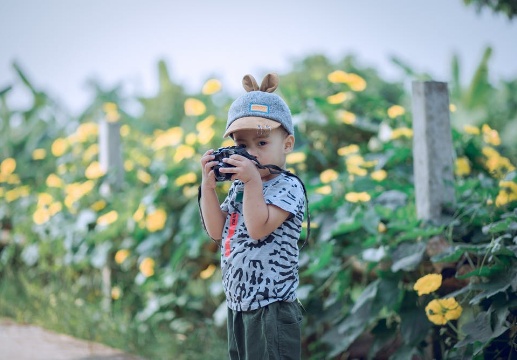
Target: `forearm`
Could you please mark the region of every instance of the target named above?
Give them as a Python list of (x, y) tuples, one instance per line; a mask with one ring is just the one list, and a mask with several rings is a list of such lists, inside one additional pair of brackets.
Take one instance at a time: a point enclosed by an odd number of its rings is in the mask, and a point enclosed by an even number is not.
[(201, 195), (200, 202), (201, 216), (203, 217), (203, 221), (207, 231), (210, 237), (216, 240), (221, 239), (225, 221), (226, 214), (221, 210), (218, 197), (214, 189), (205, 189), (201, 188)]

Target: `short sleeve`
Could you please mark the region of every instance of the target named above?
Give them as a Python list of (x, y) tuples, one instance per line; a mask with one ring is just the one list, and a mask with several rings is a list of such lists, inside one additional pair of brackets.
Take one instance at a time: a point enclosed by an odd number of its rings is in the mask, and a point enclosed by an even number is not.
[(302, 184), (295, 178), (286, 176), (282, 176), (273, 184), (269, 187), (264, 194), (266, 204), (274, 205), (290, 213), (294, 216), (303, 211), (305, 203), (305, 196)]

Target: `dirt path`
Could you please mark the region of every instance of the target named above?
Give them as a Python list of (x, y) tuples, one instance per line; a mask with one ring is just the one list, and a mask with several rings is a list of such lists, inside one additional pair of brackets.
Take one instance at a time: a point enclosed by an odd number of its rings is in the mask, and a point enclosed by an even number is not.
[(0, 319), (0, 359), (3, 360), (144, 360), (138, 357), (126, 354), (119, 350), (111, 348), (101, 344), (76, 339), (69, 336), (55, 333), (36, 326), (28, 325), (21, 325), (7, 319)]

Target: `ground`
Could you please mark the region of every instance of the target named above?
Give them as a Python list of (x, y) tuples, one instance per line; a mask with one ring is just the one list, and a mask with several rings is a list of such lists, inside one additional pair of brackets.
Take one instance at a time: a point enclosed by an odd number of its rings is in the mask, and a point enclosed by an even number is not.
[(7, 360), (144, 360), (135, 356), (126, 354), (119, 350), (111, 348), (101, 344), (76, 339), (67, 335), (58, 334), (41, 328), (36, 326), (19, 324), (7, 319), (0, 319), (0, 358)]

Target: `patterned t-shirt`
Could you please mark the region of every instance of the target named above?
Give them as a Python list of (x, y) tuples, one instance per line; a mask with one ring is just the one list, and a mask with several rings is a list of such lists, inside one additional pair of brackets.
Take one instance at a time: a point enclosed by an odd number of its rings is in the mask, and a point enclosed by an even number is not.
[(303, 188), (300, 181), (283, 173), (273, 179), (263, 183), (263, 193), (266, 204), (271, 204), (291, 213), (287, 220), (268, 236), (258, 240), (249, 237), (243, 218), (243, 196), (244, 184), (238, 180), (233, 183), (225, 200), (221, 205), (221, 209), (228, 214), (224, 228), (221, 246), (221, 263), (223, 282), (228, 307), (235, 311), (246, 311), (255, 310), (277, 301), (296, 301), (296, 290), (299, 284), (298, 269), (298, 258), (299, 252), (297, 243), (299, 239), (304, 215), (305, 198)]

